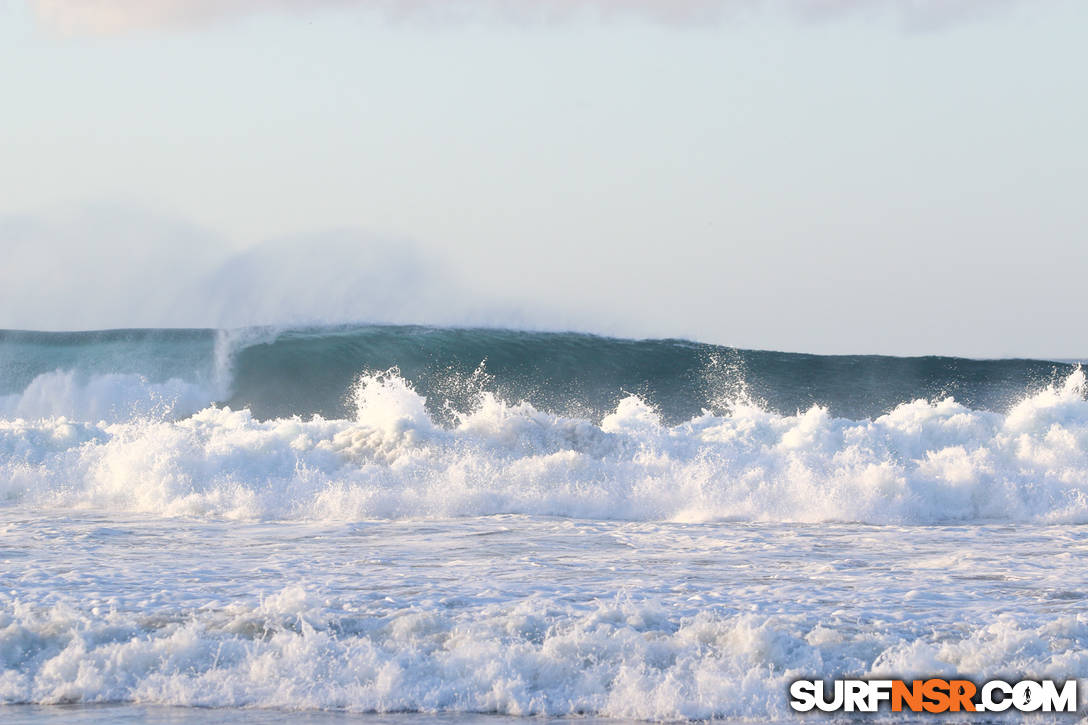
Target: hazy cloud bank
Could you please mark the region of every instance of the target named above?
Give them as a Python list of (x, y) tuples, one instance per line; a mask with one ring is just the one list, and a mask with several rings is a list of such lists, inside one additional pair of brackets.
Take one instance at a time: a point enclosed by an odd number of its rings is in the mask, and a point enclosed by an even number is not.
[(38, 18), (47, 26), (65, 33), (111, 34), (145, 29), (197, 26), (232, 17), (268, 11), (293, 12), (303, 14), (338, 7), (355, 7), (380, 12), (390, 17), (450, 21), (482, 18), (518, 22), (546, 22), (586, 16), (605, 19), (632, 15), (672, 24), (717, 22), (765, 11), (779, 12), (805, 20), (823, 20), (859, 14), (888, 14), (908, 29), (934, 28), (988, 14), (1016, 0), (30, 0)]

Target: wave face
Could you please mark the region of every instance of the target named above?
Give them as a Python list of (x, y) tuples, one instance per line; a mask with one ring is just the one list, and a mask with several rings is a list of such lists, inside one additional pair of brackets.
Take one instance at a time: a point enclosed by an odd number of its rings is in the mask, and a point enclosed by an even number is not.
[(620, 400), (633, 394), (656, 408), (669, 423), (691, 419), (704, 409), (721, 410), (744, 395), (768, 410), (786, 414), (821, 404), (833, 415), (854, 418), (876, 417), (903, 402), (952, 396), (968, 407), (993, 410), (1007, 408), (1029, 390), (1063, 378), (1074, 368), (1068, 365), (1026, 360), (979, 361), (953, 358), (901, 358), (874, 356), (822, 356), (743, 350), (677, 340), (619, 340), (580, 334), (410, 327), (373, 327), (310, 331), (288, 331), (243, 347), (234, 355), (235, 373), (229, 406), (250, 408), (257, 417), (319, 414), (325, 417), (351, 416), (354, 404), (347, 392), (360, 374), (396, 368), (437, 414), (446, 409), (471, 410), (482, 385), (507, 402), (525, 402), (547, 412), (598, 420), (613, 411)]
[(427, 402), (432, 415), (470, 411), (484, 389), (511, 403), (527, 402), (541, 411), (598, 420), (611, 413), (621, 399), (633, 394), (655, 408), (667, 423), (679, 423), (706, 410), (721, 412), (743, 397), (766, 410), (786, 415), (818, 405), (835, 417), (874, 418), (905, 402), (951, 397), (971, 409), (1002, 411), (1029, 393), (1064, 379), (1075, 369), (1072, 364), (1033, 360), (975, 360), (945, 357), (829, 356), (744, 350), (678, 340), (619, 340), (583, 334), (393, 326), (366, 326), (288, 330), (253, 328), (230, 331), (200, 330), (126, 330), (62, 333), (0, 331), (0, 413), (6, 417), (63, 416), (85, 420), (121, 420), (157, 413), (189, 414), (213, 402), (251, 411), (257, 419), (319, 415), (326, 418), (351, 417), (355, 404), (350, 391), (360, 375), (395, 368)]
[(468, 516), (506, 513), (647, 521), (763, 520), (916, 523), (987, 521), (1088, 522), (1088, 416), (1084, 373), (1070, 365), (1039, 361), (976, 361), (948, 358), (823, 357), (737, 350), (677, 341), (622, 341), (583, 335), (421, 328), (371, 327), (278, 332), (132, 331), (75, 334), (7, 333), (1, 342), (11, 392), (0, 398), (9, 417), (0, 423), (0, 495), (33, 505), (96, 507), (142, 513), (270, 519), (346, 519)]

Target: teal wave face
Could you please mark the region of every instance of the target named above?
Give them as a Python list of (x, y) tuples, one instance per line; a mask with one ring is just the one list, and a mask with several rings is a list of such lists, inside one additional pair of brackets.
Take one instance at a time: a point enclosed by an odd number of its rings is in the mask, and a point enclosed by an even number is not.
[[(36, 400), (101, 376), (127, 376), (149, 386), (186, 383), (189, 397), (251, 410), (259, 418), (318, 414), (328, 418), (351, 417), (350, 389), (361, 374), (395, 368), (424, 397), (438, 420), (470, 409), (483, 389), (511, 402), (529, 402), (537, 409), (596, 420), (614, 409), (619, 400), (633, 393), (658, 409), (667, 423), (685, 421), (705, 410), (718, 411), (745, 397), (772, 411), (788, 414), (820, 404), (836, 416), (858, 419), (877, 417), (905, 401), (951, 397), (971, 408), (1001, 411), (1030, 392), (1067, 376), (1073, 365), (1033, 360), (977, 360), (943, 357), (826, 356), (736, 349), (681, 340), (621, 340), (583, 334), (400, 326), (356, 326), (335, 328), (225, 332), (210, 330), (126, 330), (72, 333), (0, 332), (0, 396), (17, 396), (47, 375), (65, 372), (68, 377), (36, 393)], [(64, 413), (63, 404), (48, 410)]]
[(80, 370), (90, 374), (131, 373), (143, 375), (153, 380), (164, 380), (173, 377), (192, 379), (211, 376), (212, 371), (209, 365), (214, 361), (215, 331), (198, 329), (124, 329), (80, 332), (45, 332), (10, 330), (0, 330), (0, 393), (10, 393), (25, 388), (37, 375), (57, 370)]
[[(942, 357), (827, 356), (744, 350), (678, 340), (620, 340), (581, 334), (413, 327), (376, 327), (329, 331), (295, 331), (239, 351), (231, 405), (250, 407), (259, 417), (301, 412), (341, 417), (351, 408), (344, 395), (360, 372), (398, 367), (402, 376), (432, 402), (462, 410), (471, 405), (481, 383), (504, 399), (529, 402), (539, 409), (595, 419), (611, 411), (622, 397), (632, 393), (657, 407), (671, 423), (692, 418), (704, 409), (718, 410), (740, 396), (747, 396), (775, 412), (790, 413), (817, 404), (827, 406), (833, 415), (858, 419), (877, 416), (910, 399), (952, 396), (970, 408), (1004, 409), (1030, 390), (1062, 379), (1073, 369), (1069, 364), (1024, 360), (983, 361)], [(475, 372), (482, 366), (486, 382)]]

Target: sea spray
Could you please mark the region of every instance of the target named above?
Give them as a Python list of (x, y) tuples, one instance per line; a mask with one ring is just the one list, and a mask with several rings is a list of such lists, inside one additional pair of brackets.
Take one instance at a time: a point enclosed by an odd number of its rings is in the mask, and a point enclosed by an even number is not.
[(272, 519), (335, 519), (471, 516), (507, 513), (644, 521), (752, 520), (757, 521), (908, 523), (1011, 521), (1080, 523), (1088, 521), (1088, 408), (1084, 398), (1085, 373), (1077, 368), (1065, 381), (1027, 397), (1004, 414), (972, 410), (951, 399), (907, 402), (872, 420), (836, 418), (820, 405), (786, 416), (747, 403), (721, 416), (706, 413), (670, 426), (650, 404), (631, 395), (599, 422), (550, 414), (525, 402), (508, 403), (489, 392), (480, 393), (473, 409), (445, 427), (431, 418), (424, 399), (394, 370), (361, 376), (355, 388), (355, 419), (291, 418), (256, 420), (250, 412), (212, 406), (180, 420), (145, 419), (124, 423), (77, 424), (64, 419), (0, 421), (0, 466), (9, 499), (167, 515), (204, 515)]

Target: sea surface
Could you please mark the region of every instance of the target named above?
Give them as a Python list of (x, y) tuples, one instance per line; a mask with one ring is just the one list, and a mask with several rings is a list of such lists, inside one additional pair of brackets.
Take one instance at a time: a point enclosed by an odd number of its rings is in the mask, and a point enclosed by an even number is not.
[[(1054, 361), (811, 355), (740, 350), (679, 340), (631, 341), (577, 334), (417, 327), (347, 326), (334, 328), (0, 333), (0, 720), (7, 722), (304, 723), (437, 724), (641, 720), (790, 721), (787, 687), (795, 678), (958, 675), (972, 679), (1081, 678), (1082, 708), (1088, 701), (1088, 382), (1078, 364)], [(1029, 717), (1075, 721), (1084, 715)]]

